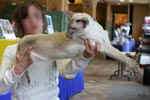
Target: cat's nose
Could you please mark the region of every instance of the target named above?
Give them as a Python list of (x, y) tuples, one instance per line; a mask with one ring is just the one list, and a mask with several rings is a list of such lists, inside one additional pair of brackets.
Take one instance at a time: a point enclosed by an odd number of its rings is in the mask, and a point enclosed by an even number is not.
[(77, 29), (73, 27), (69, 27), (68, 30), (69, 33), (74, 33), (76, 30)]

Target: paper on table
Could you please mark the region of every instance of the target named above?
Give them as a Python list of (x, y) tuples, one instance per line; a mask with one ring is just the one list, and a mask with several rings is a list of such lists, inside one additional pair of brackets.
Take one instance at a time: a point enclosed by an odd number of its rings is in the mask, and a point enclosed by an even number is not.
[(147, 55), (143, 54), (142, 56), (141, 54), (140, 60), (140, 64), (144, 64), (142, 65), (146, 64), (150, 64), (150, 55)]

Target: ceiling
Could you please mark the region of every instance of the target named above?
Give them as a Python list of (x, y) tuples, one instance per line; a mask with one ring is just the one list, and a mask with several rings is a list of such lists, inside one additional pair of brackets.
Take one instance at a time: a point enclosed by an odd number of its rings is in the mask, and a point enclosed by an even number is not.
[[(125, 3), (123, 2), (128, 3), (150, 3), (150, 0), (98, 0), (96, 1), (105, 2), (120, 2)], [(0, 0), (0, 1), (5, 2), (10, 2), (23, 3), (25, 1), (30, 1), (28, 0)], [(39, 0), (41, 1), (45, 1), (47, 0)], [(38, 1), (40, 1), (38, 0), (36, 0)], [(49, 0), (49, 1), (50, 1), (51, 0)], [(92, 0), (92, 1), (93, 1), (94, 0)]]
[(150, 0), (97, 0), (101, 2), (106, 2), (119, 3), (130, 3), (143, 4), (150, 4)]
[[(150, 4), (150, 0), (97, 0), (95, 1), (104, 2), (109, 2), (115, 4), (119, 3), (123, 4), (130, 3), (143, 4)], [(12, 4), (16, 5), (14, 4), (21, 4), (25, 2), (23, 1), (30, 1), (28, 0), (0, 0), (0, 6), (4, 7), (3, 6), (5, 5)], [(51, 0), (36, 0), (38, 1), (42, 4), (40, 5), (46, 5), (46, 2)], [(93, 1), (94, 0), (92, 0), (92, 1)]]

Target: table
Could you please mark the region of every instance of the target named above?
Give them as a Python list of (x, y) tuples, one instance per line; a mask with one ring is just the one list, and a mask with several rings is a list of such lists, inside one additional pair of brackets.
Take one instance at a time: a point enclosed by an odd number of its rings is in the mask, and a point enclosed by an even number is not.
[[(130, 69), (129, 71), (126, 67), (126, 63), (125, 65), (123, 62), (118, 61), (117, 68), (117, 70), (115, 70), (113, 75), (111, 75), (110, 79), (124, 80), (129, 80), (127, 81), (131, 80), (134, 80), (135, 76), (134, 78), (134, 74)], [(123, 52), (121, 53), (126, 54), (135, 55), (135, 52)]]

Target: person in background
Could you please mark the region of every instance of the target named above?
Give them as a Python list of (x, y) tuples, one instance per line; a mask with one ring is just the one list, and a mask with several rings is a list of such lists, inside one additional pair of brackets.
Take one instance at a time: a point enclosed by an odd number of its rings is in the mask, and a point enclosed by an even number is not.
[[(58, 95), (59, 91), (58, 84), (58, 76), (59, 74), (55, 61), (42, 61), (32, 62), (32, 59), (29, 57), (34, 57), (29, 55), (32, 54), (32, 47), (26, 49), (25, 54), (26, 55), (21, 55), (19, 49), (17, 49), (17, 44), (15, 44), (7, 47), (4, 53), (3, 58), (2, 64), (0, 70), (0, 93), (3, 94), (3, 93), (7, 93), (10, 88), (12, 88), (12, 100), (59, 100)], [(26, 4), (17, 7), (16, 11), (14, 14), (14, 19), (16, 26), (16, 35), (20, 37), (21, 38), (25, 36), (30, 34), (34, 35), (39, 34), (44, 32), (46, 28), (46, 21), (42, 9), (41, 11), (41, 6), (35, 1), (31, 1)], [(90, 44), (89, 40), (85, 40), (84, 42), (85, 46), (85, 49), (82, 55), (79, 57), (71, 60), (62, 74), (65, 78), (69, 79), (73, 78), (80, 69), (85, 67), (88, 66), (88, 63), (93, 57), (97, 52), (97, 51), (100, 47), (100, 45), (97, 41), (95, 46), (94, 46)]]

